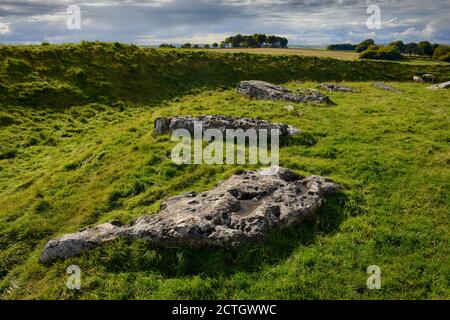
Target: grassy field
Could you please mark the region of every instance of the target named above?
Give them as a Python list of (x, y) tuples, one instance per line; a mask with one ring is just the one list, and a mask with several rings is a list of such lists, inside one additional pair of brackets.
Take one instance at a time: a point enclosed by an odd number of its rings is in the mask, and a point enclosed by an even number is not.
[[(46, 55), (40, 51), (15, 54), (14, 58), (28, 62), (28, 72), (14, 73), (8, 68), (12, 56), (3, 52), (0, 78), (6, 95), (0, 104), (0, 299), (42, 298), (49, 299), (211, 299), (215, 298), (258, 299), (382, 299), (450, 299), (450, 233), (449, 229), (450, 195), (450, 94), (449, 90), (429, 91), (425, 85), (402, 81), (387, 82), (403, 90), (401, 94), (383, 91), (372, 86), (367, 79), (344, 83), (362, 91), (358, 94), (346, 93), (329, 93), (336, 105), (327, 107), (308, 104), (294, 104), (295, 112), (285, 112), (283, 102), (250, 100), (238, 95), (230, 83), (241, 77), (270, 75), (270, 69), (260, 69), (257, 55), (254, 69), (232, 75), (230, 80), (219, 72), (230, 67), (221, 59), (209, 64), (209, 81), (203, 83), (204, 70), (201, 53), (188, 57), (168, 52), (166, 60), (177, 59), (179, 65), (195, 60), (196, 74), (177, 69), (180, 84), (163, 82), (171, 90), (153, 100), (140, 86), (127, 95), (126, 86), (119, 86), (119, 71), (125, 72), (119, 58), (104, 66), (100, 62), (110, 59), (105, 53), (77, 66), (84, 71), (84, 81), (64, 83), (58, 69), (73, 69), (75, 56), (63, 56), (44, 63)], [(126, 223), (139, 215), (157, 212), (162, 200), (185, 191), (205, 190), (244, 167), (240, 166), (173, 165), (169, 153), (174, 144), (168, 136), (153, 136), (153, 118), (180, 114), (221, 114), (260, 118), (294, 125), (305, 131), (301, 138), (285, 145), (280, 149), (281, 165), (305, 175), (314, 174), (329, 176), (346, 188), (343, 194), (329, 201), (317, 218), (304, 225), (271, 234), (265, 243), (235, 251), (176, 249), (151, 249), (143, 241), (118, 241), (80, 256), (46, 266), (37, 263), (40, 253), (48, 239), (91, 225), (116, 219)], [(70, 99), (44, 106), (46, 102), (61, 99), (63, 91), (53, 90), (54, 95), (40, 95), (39, 86), (44, 80), (62, 83), (87, 99), (77, 105)], [(327, 72), (318, 70), (311, 80), (296, 79), (280, 82), (292, 89), (315, 87), (323, 74), (337, 74), (332, 64)], [(73, 291), (66, 288), (66, 267), (77, 264), (82, 270), (82, 289)], [(158, 69), (155, 73), (124, 77), (133, 86), (139, 78), (149, 87), (171, 78)], [(381, 267), (382, 290), (368, 290), (366, 269), (370, 264)], [(25, 88), (35, 103), (14, 103), (12, 92), (16, 88)], [(83, 84), (103, 77), (111, 92)], [(162, 59), (153, 49), (140, 66), (146, 71), (147, 63), (159, 67), (150, 57)], [(400, 65), (390, 73), (401, 80), (409, 72)], [(249, 66), (251, 57), (229, 55), (229, 60), (240, 58)], [(194, 86), (185, 88), (180, 85), (189, 75)], [(291, 71), (281, 70), (279, 74), (289, 77)], [(443, 76), (449, 71), (433, 69)], [(387, 68), (381, 63), (370, 68)], [(26, 58), (34, 54), (40, 58)]]
[[(284, 55), (296, 55), (310, 57), (320, 57), (337, 59), (342, 60), (358, 60), (359, 54), (353, 51), (337, 51), (322, 49), (292, 48), (283, 49), (277, 48), (231, 48), (229, 49), (212, 49), (212, 50), (224, 53), (248, 53), (259, 54)], [(402, 60), (394, 62), (400, 63), (418, 65), (416, 64), (427, 65), (448, 65), (448, 63), (425, 58), (404, 56)]]
[(410, 81), (414, 75), (429, 73), (436, 75), (437, 81), (445, 81), (450, 78), (450, 64), (405, 64), (382, 61), (351, 61), (312, 56), (255, 54), (242, 52), (234, 53), (222, 53), (211, 50), (172, 50), (146, 49), (114, 43), (84, 43), (80, 45), (20, 46), (16, 47), (0, 46), (0, 104), (36, 107), (55, 107), (59, 109), (94, 102), (110, 104), (125, 101), (138, 104), (152, 104), (189, 93), (192, 89), (205, 88), (211, 89), (235, 86), (239, 80), (258, 79), (279, 83), (296, 80), (301, 81), (370, 81), (375, 80), (398, 81)]
[(262, 54), (285, 55), (297, 55), (304, 56), (325, 57), (346, 60), (354, 60), (358, 59), (358, 53), (350, 51), (332, 51), (321, 49), (306, 49), (294, 48), (290, 49), (268, 48), (256, 48), (254, 49), (235, 48), (231, 49), (214, 49), (215, 51), (224, 52), (234, 52), (257, 53)]

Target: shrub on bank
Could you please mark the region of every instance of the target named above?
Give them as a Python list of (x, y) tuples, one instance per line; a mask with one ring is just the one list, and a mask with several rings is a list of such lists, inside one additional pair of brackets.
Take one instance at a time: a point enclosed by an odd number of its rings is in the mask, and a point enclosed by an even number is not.
[[(40, 46), (0, 46), (0, 105), (23, 105), (39, 107), (54, 107), (61, 109), (70, 106), (91, 103), (110, 104), (118, 100), (141, 104), (148, 104), (179, 95), (196, 88), (210, 88), (234, 86), (241, 80), (256, 79), (263, 79), (270, 82), (279, 83), (295, 80), (328, 81), (402, 80), (411, 78), (416, 74), (432, 73), (438, 79), (447, 79), (450, 74), (449, 69), (438, 65), (423, 65), (390, 63), (380, 63), (376, 61), (350, 61), (327, 58), (291, 55), (284, 56), (247, 53), (223, 53), (212, 50), (184, 50), (180, 49), (162, 50), (115, 43), (84, 42), (79, 44)], [(387, 58), (385, 51), (382, 58)]]
[(442, 61), (450, 62), (450, 46), (448, 45), (439, 45), (435, 50), (433, 56), (434, 59)]
[(401, 53), (399, 49), (397, 47), (393, 46), (369, 46), (368, 49), (360, 53), (359, 58), (362, 59), (386, 60), (397, 60), (401, 59)]

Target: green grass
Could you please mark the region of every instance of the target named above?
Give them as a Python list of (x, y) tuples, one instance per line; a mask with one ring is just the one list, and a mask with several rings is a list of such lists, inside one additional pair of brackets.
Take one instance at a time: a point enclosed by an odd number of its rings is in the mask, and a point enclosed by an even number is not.
[[(450, 75), (449, 65), (422, 65), (366, 61), (342, 61), (324, 58), (251, 54), (227, 54), (197, 51), (141, 49), (117, 44), (85, 43), (81, 45), (0, 47), (0, 299), (44, 298), (49, 299), (165, 299), (262, 298), (293, 299), (341, 298), (350, 299), (450, 299), (450, 233), (449, 229), (450, 195), (450, 129), (449, 90), (429, 91), (426, 84), (407, 82), (414, 74), (432, 72), (445, 81)], [(37, 261), (47, 240), (85, 227), (113, 220), (128, 222), (139, 215), (157, 213), (162, 200), (185, 191), (206, 190), (238, 170), (252, 166), (210, 165), (174, 165), (169, 156), (174, 143), (169, 136), (154, 136), (152, 126), (155, 117), (178, 115), (222, 114), (258, 118), (295, 125), (304, 131), (302, 138), (288, 140), (280, 150), (281, 164), (301, 174), (327, 175), (345, 187), (345, 191), (328, 202), (317, 218), (303, 225), (272, 233), (265, 243), (236, 250), (151, 249), (142, 241), (118, 240), (78, 257), (44, 266)], [(238, 80), (251, 78), (283, 83), (292, 89), (314, 87), (321, 81), (355, 81), (343, 83), (361, 90), (361, 94), (329, 93), (336, 106), (321, 106), (294, 103), (295, 112), (285, 112), (283, 102), (249, 100), (236, 94), (234, 88)], [(82, 290), (73, 291), (66, 288), (66, 267), (77, 264), (82, 269)], [(369, 265), (379, 265), (382, 273), (382, 290), (368, 290), (366, 269)], [(405, 91), (399, 94), (371, 87), (370, 80), (382, 80)]]
[(244, 53), (221, 53), (214, 50), (165, 50), (141, 48), (115, 43), (83, 43), (78, 45), (22, 46), (0, 46), (0, 105), (15, 105), (58, 109), (95, 102), (110, 104), (122, 101), (137, 104), (152, 104), (183, 95), (199, 88), (215, 89), (219, 87), (233, 87), (239, 80), (258, 79), (279, 83), (297, 80), (332, 81), (367, 81), (371, 80), (410, 81), (415, 74), (434, 73), (437, 81), (450, 79), (450, 64), (406, 64), (382, 61), (348, 61), (314, 56), (282, 55)]
[(398, 61), (401, 63), (417, 65), (441, 65), (443, 66), (448, 65), (448, 62), (441, 61), (437, 60), (434, 60), (430, 58), (422, 57), (415, 57), (413, 56), (411, 57), (404, 55), (402, 59), (403, 60)]
[[(404, 90), (402, 94), (381, 91), (364, 82), (346, 84), (362, 90), (362, 94), (330, 93), (337, 106), (325, 107), (295, 103), (296, 113), (286, 113), (283, 109), (285, 103), (249, 100), (236, 94), (233, 89), (204, 90), (152, 106), (125, 105), (120, 107), (97, 104), (70, 107), (56, 112), (52, 109), (32, 109), (28, 107), (0, 107), (0, 117), (11, 117), (1, 128), (1, 150), (15, 150), (15, 155), (0, 161), (0, 179), (0, 293), (2, 298), (111, 299), (171, 298), (180, 299), (249, 298), (306, 299), (341, 298), (352, 299), (373, 298), (428, 299), (449, 298), (449, 235), (450, 169), (449, 91), (429, 91), (424, 84), (389, 83)], [(45, 242), (56, 236), (75, 231), (85, 226), (116, 219), (126, 222), (139, 215), (157, 212), (161, 199), (190, 190), (205, 190), (240, 168), (235, 166), (173, 165), (169, 156), (173, 144), (168, 136), (152, 136), (152, 121), (156, 116), (203, 113), (258, 117), (295, 125), (314, 137), (312, 145), (294, 141), (281, 148), (281, 164), (302, 174), (316, 174), (330, 176), (345, 187), (345, 192), (328, 203), (318, 218), (304, 225), (272, 234), (265, 243), (236, 251), (173, 249), (150, 249), (144, 242), (119, 240), (81, 256), (45, 266), (37, 262)], [(66, 288), (66, 268), (73, 263), (81, 267), (82, 273), (82, 289), (74, 292)], [(377, 264), (382, 270), (382, 290), (366, 289), (366, 267)], [(293, 89), (314, 87), (314, 82), (286, 84)]]

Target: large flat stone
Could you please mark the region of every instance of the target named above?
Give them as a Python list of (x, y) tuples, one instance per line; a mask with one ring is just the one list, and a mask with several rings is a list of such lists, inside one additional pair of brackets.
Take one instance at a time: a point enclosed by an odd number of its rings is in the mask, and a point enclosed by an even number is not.
[(329, 97), (317, 91), (309, 90), (305, 90), (300, 93), (294, 93), (288, 89), (283, 87), (272, 84), (264, 81), (252, 80), (238, 82), (237, 88), (237, 92), (248, 97), (263, 100), (282, 100), (294, 102), (304, 102), (327, 103), (331, 103)]
[(323, 83), (318, 85), (319, 88), (332, 92), (342, 92), (359, 93), (360, 91), (349, 87), (332, 83)]
[(286, 136), (298, 133), (298, 129), (288, 124), (272, 123), (265, 120), (250, 118), (243, 118), (221, 115), (201, 115), (196, 117), (188, 116), (179, 116), (171, 118), (167, 118), (161, 117), (154, 120), (154, 132), (159, 135), (171, 132), (177, 129), (187, 129), (192, 135), (194, 132), (194, 127), (195, 123), (202, 123), (202, 134), (208, 129), (216, 129), (220, 131), (225, 138), (226, 130), (231, 129), (235, 130), (240, 129), (246, 130), (251, 129), (258, 131), (261, 129), (266, 129), (270, 135), (270, 130), (278, 129), (280, 136)]
[(390, 91), (398, 93), (399, 93), (403, 92), (401, 90), (394, 87), (381, 82), (372, 82), (372, 85), (380, 89), (387, 90), (385, 91)]
[(434, 90), (441, 89), (446, 89), (450, 88), (450, 81), (449, 81), (442, 83), (433, 85), (427, 88)]
[(329, 196), (339, 191), (341, 187), (328, 178), (317, 176), (301, 177), (289, 170), (277, 167), (266, 170), (254, 171), (245, 171), (221, 182), (213, 189), (199, 193), (186, 193), (166, 200), (161, 206), (161, 211), (157, 214), (140, 217), (129, 225), (122, 226), (116, 223), (106, 223), (52, 240), (47, 243), (40, 258), (40, 262), (47, 263), (59, 258), (65, 258), (75, 256), (85, 251), (99, 246), (118, 237), (145, 239), (151, 245), (158, 247), (208, 247), (235, 248), (244, 244), (262, 241), (270, 231), (303, 222), (306, 218), (314, 216)]

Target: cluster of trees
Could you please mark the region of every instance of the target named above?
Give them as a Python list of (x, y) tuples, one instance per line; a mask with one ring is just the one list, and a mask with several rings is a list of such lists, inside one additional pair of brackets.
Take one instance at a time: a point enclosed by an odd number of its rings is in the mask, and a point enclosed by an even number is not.
[[(417, 43), (412, 42), (406, 44), (402, 42), (404, 41), (394, 41), (389, 44), (389, 46), (391, 46), (395, 47), (402, 53), (410, 55), (415, 55), (432, 57), (434, 52), (434, 48), (432, 44), (428, 41), (424, 41)], [(437, 44), (435, 44), (435, 47), (440, 46)]]
[(450, 46), (437, 44), (432, 44), (428, 41), (422, 41), (418, 43), (411, 42), (406, 44), (402, 41), (396, 41), (392, 42), (387, 45), (376, 45), (373, 39), (367, 39), (356, 45), (350, 44), (334, 44), (327, 47), (328, 50), (353, 50), (360, 53), (360, 59), (372, 59), (395, 60), (400, 59), (403, 54), (411, 56), (415, 55), (427, 57), (443, 61), (450, 61)]
[(182, 45), (181, 44), (181, 48), (187, 49), (194, 48), (196, 49), (199, 48), (201, 47), (197, 44), (193, 44), (193, 45), (190, 43), (186, 43)]
[(398, 60), (402, 58), (402, 53), (397, 46), (389, 44), (388, 46), (376, 45), (373, 39), (366, 39), (358, 44), (355, 49), (356, 52), (360, 53), (359, 58), (362, 59), (367, 59), (388, 60)]
[[(288, 44), (288, 40), (289, 39), (273, 35), (258, 34), (250, 35), (245, 35), (237, 34), (237, 35), (228, 37), (223, 41), (219, 43), (221, 44), (216, 43), (203, 45), (203, 48), (207, 49), (212, 48), (258, 48), (262, 47), (279, 48), (286, 48)], [(192, 48), (199, 48), (201, 47), (197, 44), (186, 43), (180, 46), (183, 48), (189, 49)], [(159, 46), (161, 48), (175, 48), (175, 46), (171, 44), (164, 43)]]
[(346, 43), (342, 44), (332, 44), (327, 46), (327, 50), (338, 50), (353, 51), (356, 49), (357, 45), (350, 44)]
[(398, 48), (401, 52), (405, 54), (412, 55), (426, 56), (434, 59), (443, 61), (450, 62), (450, 46), (436, 43), (432, 44), (428, 41), (424, 41), (417, 43), (412, 42), (404, 44), (402, 41), (396, 41), (389, 44), (390, 46), (394, 46)]
[(429, 57), (438, 60), (450, 62), (450, 45), (432, 44), (428, 41), (422, 41), (418, 43), (411, 42), (406, 44), (402, 41), (396, 41), (392, 42), (387, 45), (376, 45), (373, 39), (367, 39), (356, 45), (352, 44), (332, 44), (327, 47), (328, 50), (347, 50), (351, 51), (353, 50), (360, 53), (360, 58), (365, 59), (374, 59), (393, 60), (400, 59), (403, 54), (411, 56), (414, 55)]
[(433, 54), (433, 58), (441, 61), (450, 62), (450, 45), (438, 45), (435, 49)]
[(368, 39), (364, 40), (357, 45), (355, 49), (356, 52), (360, 53), (367, 50), (370, 46), (374, 46), (375, 44), (374, 40), (372, 39)]
[(401, 59), (402, 56), (400, 51), (397, 47), (393, 46), (371, 45), (365, 50), (360, 52), (360, 56), (359, 54), (360, 59), (366, 59), (387, 60), (397, 60)]
[[(192, 45), (190, 43), (186, 43), (182, 45), (181, 48), (183, 48), (187, 49), (192, 48), (197, 49), (195, 48), (200, 48), (200, 45), (196, 44)], [(210, 49), (211, 47), (213, 48), (217, 48), (219, 47), (218, 43), (213, 43), (212, 45), (208, 44), (204, 44), (203, 47), (205, 49)]]
[(171, 44), (164, 43), (160, 45), (159, 48), (175, 48), (177, 47)]
[(286, 38), (273, 35), (260, 34), (248, 35), (244, 35), (239, 34), (227, 38), (222, 42), (220, 44), (221, 47), (242, 48), (258, 48), (262, 47), (279, 48), (286, 48), (288, 44), (288, 39)]
[[(192, 49), (190, 48), (196, 49), (200, 48), (200, 45), (196, 44), (186, 43), (180, 46), (180, 48), (187, 49)], [(176, 46), (172, 44), (168, 44), (164, 43), (160, 45), (159, 48), (176, 48)], [(208, 49), (212, 47), (208, 44), (204, 44), (206, 45), (203, 45), (203, 48)], [(212, 45), (216, 48), (218, 47), (218, 44), (216, 43)]]
[(436, 44), (432, 44), (428, 41), (422, 41), (418, 43), (411, 42), (406, 44), (402, 41), (395, 41), (390, 43), (387, 47), (394, 48), (400, 52), (400, 54), (406, 54), (410, 56), (415, 55), (432, 58), (438, 60), (450, 62), (450, 46), (446, 45)]

